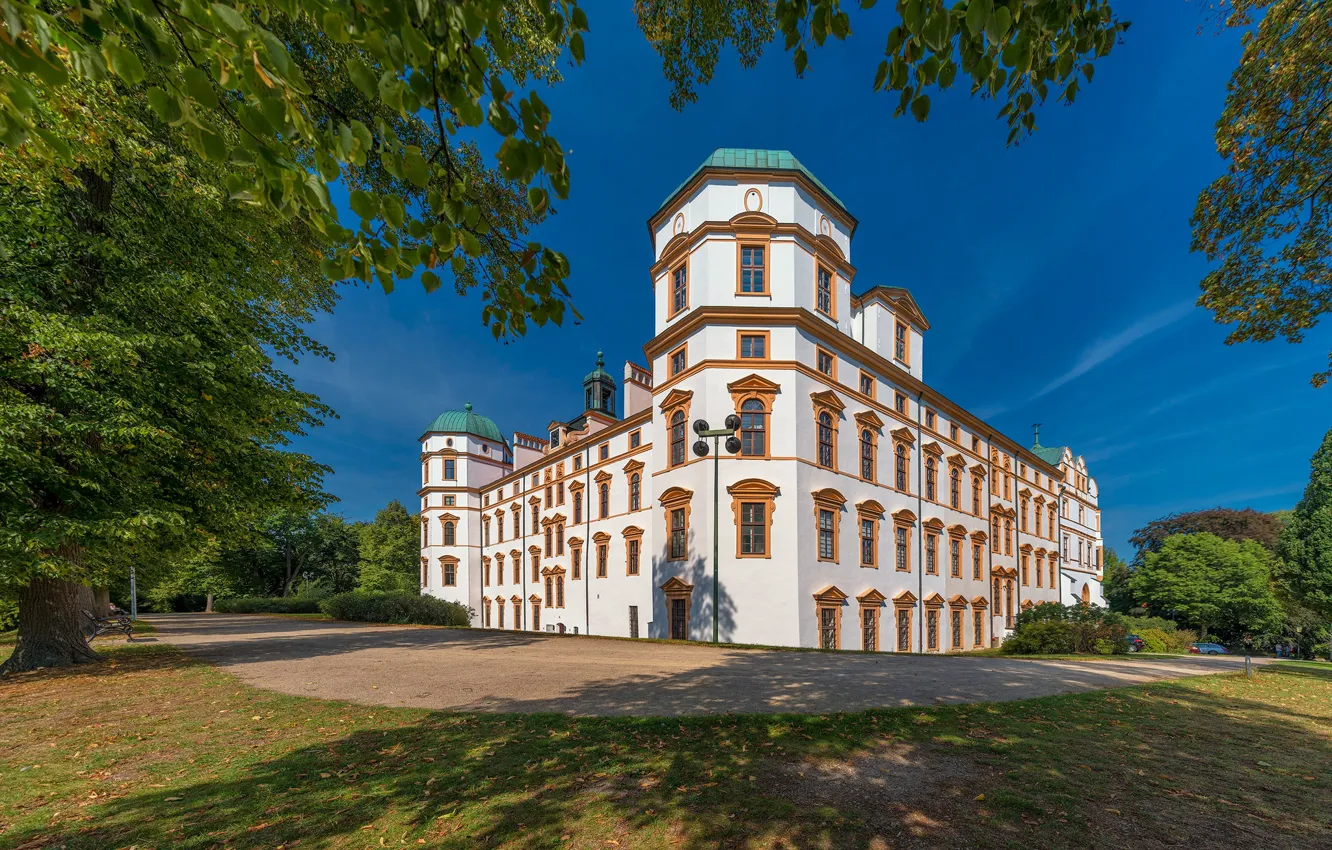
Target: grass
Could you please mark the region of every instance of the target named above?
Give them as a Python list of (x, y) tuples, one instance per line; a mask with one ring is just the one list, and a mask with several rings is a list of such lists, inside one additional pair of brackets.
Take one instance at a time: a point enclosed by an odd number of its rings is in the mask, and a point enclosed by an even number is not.
[(0, 681), (0, 846), (30, 848), (361, 848), (427, 845), (436, 848), (893, 848), (909, 846), (1050, 847), (1155, 847), (1166, 836), (1184, 846), (1312, 847), (1332, 843), (1332, 824), (1323, 802), (1332, 790), (1332, 672), (1279, 664), (1250, 681), (1241, 676), (1200, 677), (1127, 689), (1000, 704), (881, 711), (819, 717), (735, 716), (683, 719), (576, 719), (552, 715), (481, 715), (370, 707), (261, 692), (163, 645), (108, 647), (106, 665), (40, 672)]

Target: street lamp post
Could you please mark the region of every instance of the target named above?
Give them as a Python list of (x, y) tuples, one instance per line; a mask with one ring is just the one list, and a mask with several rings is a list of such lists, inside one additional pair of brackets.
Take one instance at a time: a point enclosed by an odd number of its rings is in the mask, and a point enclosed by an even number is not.
[(729, 454), (736, 454), (741, 448), (740, 440), (735, 436), (735, 431), (741, 426), (740, 418), (734, 413), (728, 415), (725, 420), (725, 427), (721, 429), (711, 429), (706, 421), (701, 419), (694, 422), (692, 428), (700, 438), (693, 445), (693, 452), (700, 458), (708, 456), (710, 449), (705, 438), (712, 437), (711, 451), (714, 458), (713, 550), (713, 629), (712, 642), (719, 643), (719, 612), (718, 608), (719, 592), (718, 566), (719, 556), (719, 475), (720, 438), (725, 437), (725, 447)]

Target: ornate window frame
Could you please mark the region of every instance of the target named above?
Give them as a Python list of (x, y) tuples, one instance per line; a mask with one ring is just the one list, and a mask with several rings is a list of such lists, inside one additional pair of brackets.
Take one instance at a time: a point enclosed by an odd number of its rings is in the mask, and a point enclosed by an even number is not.
[(781, 390), (780, 385), (756, 374), (750, 374), (727, 384), (728, 391), (731, 396), (734, 411), (743, 417), (742, 404), (748, 401), (758, 401), (763, 407), (763, 453), (756, 454), (737, 454), (737, 458), (742, 460), (753, 459), (765, 459), (771, 456), (771, 452), (773, 412), (776, 396)]
[[(812, 595), (815, 601), (815, 620), (817, 645), (821, 649), (830, 649), (841, 650), (842, 614), (842, 609), (846, 603), (848, 596), (833, 584)], [(834, 612), (834, 629), (832, 646), (825, 646), (823, 639), (823, 613), (826, 609)]]
[[(914, 614), (918, 599), (910, 590), (902, 590), (892, 598), (894, 616), (893, 651), (901, 653), (911, 653), (915, 644), (914, 633)], [(906, 647), (904, 650), (901, 638), (903, 633), (901, 628), (904, 613), (906, 616)]]
[[(881, 624), (881, 613), (888, 598), (876, 589), (871, 589), (857, 596), (859, 604), (859, 622), (862, 646), (862, 650), (868, 652), (875, 652), (880, 651), (882, 641)], [(872, 619), (874, 637), (873, 646), (866, 645), (865, 636), (865, 626), (867, 615)]]
[[(816, 448), (814, 459), (817, 466), (835, 471), (838, 469), (838, 433), (840, 422), (845, 405), (835, 393), (830, 390), (811, 393), (811, 399), (815, 429)], [(818, 430), (822, 427), (821, 416), (828, 415), (831, 442), (830, 465), (822, 463), (821, 451), (823, 443)]]
[[(626, 553), (625, 572), (627, 576), (641, 575), (641, 564), (643, 552), (642, 548), (643, 528), (631, 525), (622, 530), (622, 535), (625, 540), (625, 549)], [(634, 565), (635, 556), (632, 550), (637, 542), (637, 566)]]
[[(878, 569), (880, 564), (881, 535), (880, 526), (886, 512), (884, 507), (876, 500), (865, 500), (857, 504), (857, 533), (859, 565), (864, 568)], [(870, 562), (865, 562), (864, 527), (865, 522), (871, 523), (872, 542), (870, 554), (871, 558)]]
[[(902, 509), (892, 514), (893, 524), (893, 562), (896, 571), (908, 573), (912, 572), (911, 553), (911, 535), (917, 519), (914, 513), (908, 509)], [(905, 531), (905, 553), (904, 566), (897, 558), (899, 529)]]
[[(732, 496), (732, 505), (736, 534), (736, 547), (735, 557), (739, 559), (771, 559), (773, 546), (772, 531), (773, 516), (775, 512), (775, 500), (779, 493), (779, 488), (767, 481), (755, 478), (741, 480), (727, 487), (728, 494)], [(742, 548), (742, 505), (747, 504), (763, 504), (765, 513), (764, 548), (763, 553), (743, 553)]]
[[(665, 522), (667, 563), (687, 562), (689, 558), (689, 531), (691, 527), (691, 503), (693, 492), (678, 486), (673, 486), (661, 494), (658, 500), (664, 512)], [(683, 550), (678, 557), (673, 550), (673, 540), (674, 530), (671, 525), (672, 511), (683, 510)]]
[[(813, 492), (812, 497), (814, 508), (816, 552), (817, 560), (823, 562), (840, 563), (840, 519), (846, 503), (845, 497), (834, 488), (824, 488)], [(831, 511), (832, 517), (832, 558), (824, 557), (819, 540), (822, 531), (821, 522), (821, 511)]]

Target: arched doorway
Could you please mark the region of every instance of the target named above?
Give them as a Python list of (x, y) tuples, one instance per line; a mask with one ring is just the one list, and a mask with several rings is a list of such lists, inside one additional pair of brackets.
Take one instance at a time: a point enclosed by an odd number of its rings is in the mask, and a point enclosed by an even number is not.
[(1088, 584), (1084, 584), (1081, 594), (1081, 603), (1085, 606), (1090, 605), (1091, 599), (1090, 589)]

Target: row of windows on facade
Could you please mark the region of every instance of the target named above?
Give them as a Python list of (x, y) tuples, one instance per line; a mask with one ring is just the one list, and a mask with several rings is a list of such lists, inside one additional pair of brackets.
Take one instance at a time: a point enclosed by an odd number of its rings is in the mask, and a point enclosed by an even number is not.
[[(494, 571), (492, 575), (492, 557), (483, 556), (482, 587), (505, 586), (506, 556), (501, 553), (493, 557)], [(626, 575), (638, 576), (641, 568), (641, 530), (636, 529), (637, 534), (626, 539), (625, 566)], [(559, 599), (558, 603), (552, 602), (546, 607), (563, 607), (563, 567), (556, 567), (545, 576), (548, 600)], [(609, 575), (610, 545), (607, 539), (594, 541), (595, 555), (595, 576), (606, 579)], [(457, 559), (444, 557), (441, 561), (441, 580), (444, 586), (457, 586)], [(581, 580), (583, 569), (581, 540), (578, 545), (570, 545), (570, 580)], [(530, 580), (534, 585), (542, 582), (541, 553), (534, 546), (530, 554)], [(510, 556), (512, 584), (521, 585), (521, 553), (515, 550)], [(564, 543), (561, 531), (557, 541), (556, 555), (564, 555)], [(426, 560), (422, 559), (422, 586), (426, 586)], [(550, 592), (552, 580), (556, 581), (554, 593)]]
[[(535, 529), (544, 525), (544, 532), (546, 554), (563, 554), (564, 522), (555, 519), (541, 520), (541, 504), (534, 501), (529, 504), (531, 533), (535, 534)], [(635, 471), (628, 476), (627, 508), (631, 513), (642, 509), (642, 474)], [(612, 513), (610, 482), (599, 482), (597, 486), (597, 519), (607, 519)], [(581, 487), (571, 487), (568, 492), (572, 498), (572, 525), (577, 526), (584, 522), (584, 504)], [(515, 502), (511, 507), (509, 521), (512, 537), (516, 539), (525, 536), (519, 504)], [(496, 536), (495, 543), (505, 542), (506, 511), (500, 507), (494, 514)], [(545, 506), (549, 508), (565, 505), (565, 489), (562, 482), (556, 485), (554, 496), (547, 492)], [(482, 519), (482, 546), (491, 546), (491, 515), (484, 515)], [(444, 545), (452, 545), (450, 535), (446, 534)]]
[[(949, 612), (948, 651), (959, 651), (985, 647), (985, 609), (972, 608), (970, 644), (966, 643), (966, 606), (955, 606)], [(841, 649), (841, 614), (839, 605), (819, 604), (816, 609), (819, 631), (819, 646), (824, 649)], [(915, 606), (896, 605), (893, 612), (894, 634), (894, 647), (897, 652), (911, 652), (913, 645)], [(880, 651), (880, 605), (862, 605), (860, 609), (860, 627), (861, 649), (865, 651)], [(936, 652), (942, 650), (940, 629), (943, 616), (942, 608), (930, 607), (925, 610), (925, 652)]]

